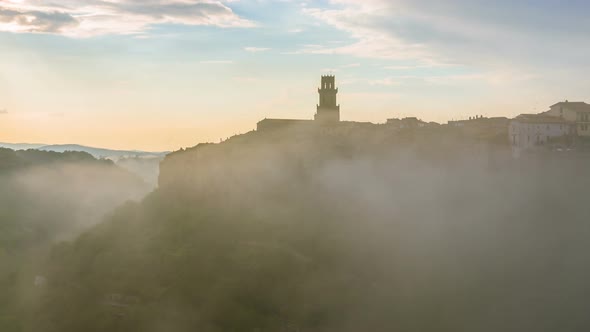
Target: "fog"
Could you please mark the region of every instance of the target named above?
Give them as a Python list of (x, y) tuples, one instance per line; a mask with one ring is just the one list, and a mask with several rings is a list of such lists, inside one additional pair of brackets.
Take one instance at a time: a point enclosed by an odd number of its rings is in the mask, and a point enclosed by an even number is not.
[[(585, 194), (590, 182), (585, 176), (590, 162), (587, 155), (550, 153), (512, 159), (508, 146), (477, 140), (460, 140), (448, 131), (394, 133), (379, 129), (374, 132), (330, 133), (303, 132), (250, 133), (219, 144), (202, 145), (170, 154), (162, 164), (159, 187), (138, 203), (120, 204), (142, 192), (124, 191), (98, 177), (89, 182), (87, 169), (82, 174), (72, 169), (33, 170), (16, 178), (16, 184), (32, 193), (52, 193), (53, 199), (73, 207), (71, 212), (86, 230), (80, 237), (64, 237), (40, 265), (48, 285), (26, 292), (24, 331), (78, 331), (92, 326), (92, 331), (462, 331), (585, 330), (590, 327), (586, 314), (589, 271), (588, 246), (590, 208)], [(72, 174), (67, 190), (50, 190), (60, 186), (60, 175)], [(105, 219), (96, 226), (86, 228), (110, 209)], [(98, 192), (90, 194), (85, 191), (89, 186)]]
[[(73, 222), (66, 226), (64, 231), (73, 235), (92, 226), (102, 220), (106, 213), (110, 212), (116, 207), (129, 200), (139, 201), (152, 188), (134, 175), (116, 167), (100, 165), (71, 163), (50, 167), (34, 167), (15, 174), (11, 180), (23, 195), (32, 198), (27, 208), (30, 213), (43, 213), (48, 210), (53, 210), (62, 214), (61, 218), (69, 219)], [(33, 215), (31, 220), (40, 219)]]
[(0, 285), (3, 296), (0, 305), (0, 331), (14, 331), (20, 325), (22, 304), (28, 299), (28, 294), (34, 286), (35, 280), (43, 280), (43, 264), (52, 245), (61, 241), (69, 241), (101, 221), (107, 213), (128, 200), (140, 200), (152, 188), (136, 176), (115, 166), (112, 162), (95, 160), (89, 155), (82, 153), (66, 153), (62, 154), (36, 151), (23, 151), (15, 152), (3, 149), (0, 154)]

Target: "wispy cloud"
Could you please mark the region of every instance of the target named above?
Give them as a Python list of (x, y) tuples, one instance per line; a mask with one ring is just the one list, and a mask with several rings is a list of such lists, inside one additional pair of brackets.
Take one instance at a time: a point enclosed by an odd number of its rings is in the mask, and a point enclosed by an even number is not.
[(385, 79), (374, 80), (370, 80), (367, 82), (371, 85), (391, 86), (395, 86), (400, 84), (399, 82), (392, 78), (383, 78)]
[[(590, 22), (583, 17), (590, 8), (588, 3), (579, 0), (567, 6), (557, 1), (543, 1), (539, 3), (527, 1), (519, 2), (499, 0), (492, 5), (485, 1), (467, 0), (451, 0), (447, 1), (431, 0), (414, 1), (410, 0), (331, 0), (328, 6), (310, 5), (304, 8), (303, 12), (321, 22), (348, 33), (352, 41), (344, 45), (313, 48), (305, 47), (300, 49), (300, 53), (323, 54), (342, 54), (365, 58), (388, 60), (412, 60), (420, 63), (453, 64), (472, 66), (498, 67), (504, 70), (516, 64), (544, 68), (549, 64), (564, 66), (569, 60), (585, 66), (590, 49), (585, 41), (587, 37), (583, 32), (590, 30)], [(564, 49), (576, 49), (576, 52), (563, 52)], [(568, 24), (558, 24), (554, 22), (568, 22)], [(389, 69), (407, 69), (398, 67)]]
[(232, 64), (235, 62), (231, 60), (207, 60), (205, 61), (200, 61), (201, 64), (221, 64), (219, 65), (228, 64)]
[(0, 115), (4, 114), (8, 114), (8, 111), (5, 109), (0, 109)]
[(394, 35), (375, 27), (371, 22), (383, 21), (386, 17), (384, 12), (380, 11), (378, 6), (372, 6), (372, 1), (345, 1), (339, 0), (334, 2), (343, 5), (335, 9), (317, 8), (304, 8), (303, 12), (338, 29), (349, 33), (354, 42), (341, 45), (323, 46), (315, 47), (305, 46), (301, 51), (302, 53), (317, 54), (343, 54), (366, 58), (389, 59), (403, 59), (424, 58), (428, 57), (422, 45), (418, 44), (406, 43)]
[(260, 47), (245, 47), (244, 50), (248, 52), (254, 53), (265, 52), (271, 50), (270, 48)]
[(222, 27), (253, 27), (254, 23), (237, 15), (228, 5), (221, 1), (207, 0), (120, 0), (116, 1), (98, 0), (85, 1), (81, 0), (69, 0), (64, 4), (58, 5), (55, 1), (47, 0), (2, 0), (0, 4), (0, 31), (6, 31), (18, 33), (52, 33), (75, 37), (85, 37), (109, 34), (136, 34), (145, 33), (152, 25), (169, 23), (174, 24), (215, 26)]

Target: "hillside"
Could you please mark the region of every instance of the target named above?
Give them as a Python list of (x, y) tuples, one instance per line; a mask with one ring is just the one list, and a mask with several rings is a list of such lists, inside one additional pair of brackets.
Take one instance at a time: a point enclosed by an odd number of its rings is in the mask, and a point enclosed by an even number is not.
[(102, 158), (111, 159), (116, 161), (120, 158), (127, 157), (145, 157), (143, 158), (152, 157), (163, 157), (168, 152), (150, 152), (135, 150), (116, 150), (100, 148), (91, 147), (74, 144), (67, 144), (63, 145), (47, 145), (37, 148), (44, 151), (63, 152), (70, 151), (85, 152), (90, 154), (96, 158)]
[(76, 144), (57, 145), (35, 144), (22, 144), (0, 143), (0, 148), (6, 148), (14, 150), (25, 150), (34, 149), (43, 151), (64, 153), (65, 152), (83, 152), (89, 154), (98, 159), (108, 159), (113, 161), (119, 166), (137, 175), (154, 188), (157, 183), (157, 179), (159, 172), (159, 164), (168, 152), (150, 152), (134, 150), (116, 150), (90, 147)]
[(140, 203), (123, 206), (104, 222), (72, 242), (55, 247), (47, 266), (48, 284), (40, 294), (30, 329), (65, 332), (82, 330), (101, 331), (525, 331), (583, 330), (590, 328), (584, 309), (590, 304), (586, 296), (590, 265), (586, 261), (589, 209), (584, 195), (590, 181), (582, 175), (590, 164), (589, 159), (567, 160), (544, 155), (542, 160), (510, 160), (508, 146), (477, 139), (468, 139), (445, 129), (390, 132), (385, 128), (367, 131), (358, 128), (344, 131), (251, 132), (220, 144), (205, 144), (168, 155), (162, 165), (159, 188)]
[(0, 148), (5, 148), (15, 150), (27, 150), (32, 149), (55, 152), (66, 152), (70, 151), (77, 152), (85, 152), (93, 156), (98, 159), (108, 159), (115, 160), (124, 157), (164, 157), (169, 152), (152, 152), (136, 150), (118, 150), (92, 147), (76, 144), (41, 144), (19, 143), (4, 143), (0, 142)]
[(0, 292), (3, 296), (0, 300), (0, 331), (19, 331), (17, 326), (22, 318), (19, 313), (36, 276), (42, 274), (42, 263), (46, 256), (50, 245), (56, 242), (71, 239), (100, 221), (106, 213), (129, 200), (140, 200), (151, 187), (136, 176), (114, 165), (112, 161), (95, 159), (87, 153), (77, 152), (58, 153), (34, 150), (20, 151), (0, 149)]

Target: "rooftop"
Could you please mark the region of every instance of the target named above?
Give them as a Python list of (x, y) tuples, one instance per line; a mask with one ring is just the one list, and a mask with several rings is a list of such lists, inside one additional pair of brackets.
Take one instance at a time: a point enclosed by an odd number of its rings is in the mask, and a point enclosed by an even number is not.
[(568, 121), (561, 117), (550, 116), (542, 114), (522, 114), (513, 119), (516, 121), (526, 123), (546, 123), (569, 124), (573, 124), (573, 122)]
[(584, 102), (572, 102), (566, 101), (564, 102), (560, 102), (551, 106), (551, 108), (558, 106), (566, 108), (572, 110), (576, 112), (590, 112), (590, 104), (588, 104)]

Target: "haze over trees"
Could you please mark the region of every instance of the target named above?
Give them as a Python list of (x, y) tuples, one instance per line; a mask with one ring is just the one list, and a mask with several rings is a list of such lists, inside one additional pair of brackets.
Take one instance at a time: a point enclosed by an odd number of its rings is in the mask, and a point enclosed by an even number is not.
[(590, 183), (584, 175), (589, 165), (588, 157), (550, 154), (513, 161), (507, 145), (492, 138), (467, 138), (445, 128), (389, 132), (385, 129), (374, 131), (355, 130), (337, 131), (281, 131), (240, 135), (220, 144), (204, 144), (168, 155), (162, 164), (158, 188), (138, 203), (127, 203), (114, 210), (104, 221), (75, 239), (55, 245), (42, 267), (48, 283), (28, 298), (24, 331), (384, 331), (529, 331), (586, 330), (590, 268), (587, 259), (590, 211), (584, 194)]
[(152, 186), (152, 188), (156, 186), (159, 169), (159, 164), (168, 152), (150, 152), (134, 150), (116, 150), (90, 147), (76, 144), (49, 145), (45, 144), (30, 144), (24, 143), (18, 144), (4, 143), (0, 142), (0, 148), (4, 148), (16, 150), (29, 150), (33, 149), (37, 150), (53, 152), (84, 152), (97, 159), (107, 159), (112, 161), (117, 165), (133, 173)]
[(21, 331), (20, 327), (26, 319), (21, 314), (27, 302), (36, 277), (39, 281), (44, 279), (41, 266), (51, 245), (59, 241), (70, 240), (102, 219), (106, 213), (128, 200), (139, 200), (152, 188), (138, 177), (129, 172), (115, 166), (113, 162), (108, 160), (98, 160), (84, 152), (67, 152), (61, 153), (32, 150), (24, 151), (16, 151), (0, 148), (0, 294), (0, 331)]

